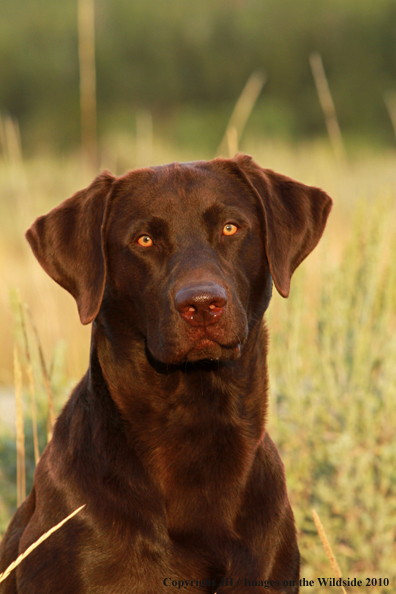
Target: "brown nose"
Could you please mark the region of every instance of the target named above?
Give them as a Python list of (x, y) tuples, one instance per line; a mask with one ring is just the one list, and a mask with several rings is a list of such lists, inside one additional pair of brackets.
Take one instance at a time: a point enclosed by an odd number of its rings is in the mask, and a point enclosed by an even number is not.
[(181, 289), (176, 293), (175, 300), (175, 305), (181, 316), (193, 326), (204, 326), (216, 323), (224, 313), (227, 302), (227, 294), (224, 288), (214, 283), (191, 285)]

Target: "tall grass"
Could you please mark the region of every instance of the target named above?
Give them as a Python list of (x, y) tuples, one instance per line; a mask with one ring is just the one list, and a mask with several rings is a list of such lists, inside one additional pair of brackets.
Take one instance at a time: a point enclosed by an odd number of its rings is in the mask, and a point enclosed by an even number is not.
[[(344, 243), (340, 264), (333, 264), (328, 257), (329, 250), (322, 246), (322, 261), (315, 271), (303, 269), (296, 275), (288, 304), (276, 299), (268, 322), (273, 333), (270, 348), (271, 404), (269, 429), (279, 447), (286, 466), (289, 487), (300, 535), (304, 573), (310, 579), (328, 575), (327, 561), (318, 541), (311, 514), (311, 507), (317, 509), (325, 525), (330, 527), (343, 575), (360, 578), (388, 578), (391, 584), (396, 582), (396, 447), (395, 438), (396, 416), (396, 262), (394, 258), (396, 247), (395, 198), (377, 196), (373, 203), (363, 202), (357, 207), (349, 236)], [(366, 591), (393, 591), (372, 588)]]
[[(271, 385), (268, 429), (279, 448), (285, 465), (289, 491), (300, 537), (303, 576), (311, 580), (332, 575), (310, 511), (315, 508), (331, 537), (332, 547), (344, 577), (371, 578), (389, 578), (389, 588), (363, 586), (358, 592), (391, 592), (396, 582), (396, 450), (395, 437), (396, 417), (396, 235), (396, 158), (394, 154), (352, 156), (347, 166), (335, 163), (330, 148), (322, 144), (294, 147), (252, 138), (240, 147), (262, 164), (308, 183), (323, 186), (336, 202), (324, 236), (318, 247), (293, 277), (290, 299), (284, 300), (275, 293), (267, 317), (270, 334), (269, 364)], [(14, 163), (11, 171), (8, 162), (0, 160), (0, 199), (4, 216), (0, 221), (0, 263), (3, 281), (0, 291), (0, 384), (12, 385), (12, 316), (8, 307), (8, 286), (19, 286), (24, 301), (28, 302), (41, 337), (48, 366), (48, 378), (55, 391), (57, 411), (69, 392), (71, 382), (79, 378), (88, 365), (89, 329), (80, 327), (74, 300), (46, 276), (32, 256), (23, 238), (24, 229), (35, 218), (91, 181), (76, 160), (38, 159), (27, 163)], [(0, 418), (0, 533), (4, 530), (15, 504), (10, 493), (16, 493), (14, 437), (7, 435)], [(204, 154), (183, 155), (153, 139), (153, 163), (212, 157)], [(37, 380), (38, 425), (41, 452), (46, 440), (45, 421), (47, 408), (45, 386)], [(117, 147), (102, 158), (102, 165), (119, 174), (124, 167), (117, 158)], [(33, 466), (32, 430), (25, 423), (27, 468)], [(67, 358), (63, 367), (58, 356), (60, 342), (67, 343)], [(34, 373), (41, 376), (39, 356), (32, 362)], [(15, 167), (23, 168), (22, 185), (19, 189)], [(314, 594), (324, 591), (316, 586), (308, 590)], [(22, 195), (30, 197), (25, 210)], [(130, 168), (136, 164), (131, 157)]]

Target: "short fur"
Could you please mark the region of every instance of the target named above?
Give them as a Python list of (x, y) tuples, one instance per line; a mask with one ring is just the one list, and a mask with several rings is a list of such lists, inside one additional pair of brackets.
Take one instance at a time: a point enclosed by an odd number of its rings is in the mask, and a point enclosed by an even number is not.
[[(104, 171), (93, 183), (32, 224), (26, 236), (44, 271), (74, 296), (83, 325), (93, 322), (89, 368), (57, 420), (53, 435), (36, 468), (33, 490), (16, 513), (0, 545), (0, 572), (46, 531), (84, 503), (86, 507), (29, 555), (0, 586), (0, 594), (157, 594), (175, 591), (172, 581), (183, 581), (184, 591), (213, 593), (298, 592), (299, 556), (293, 515), (289, 504), (282, 461), (265, 428), (267, 404), (267, 336), (263, 318), (271, 297), (273, 280), (280, 294), (288, 297), (292, 273), (315, 246), (322, 235), (332, 200), (323, 192), (258, 166), (250, 157), (241, 154), (235, 158), (169, 165), (137, 170), (117, 178)], [(143, 234), (151, 237), (152, 245), (138, 243)]]

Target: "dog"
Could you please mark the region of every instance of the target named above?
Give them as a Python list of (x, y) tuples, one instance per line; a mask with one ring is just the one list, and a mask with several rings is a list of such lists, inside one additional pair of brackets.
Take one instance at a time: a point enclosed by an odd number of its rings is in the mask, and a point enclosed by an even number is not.
[(131, 171), (118, 178), (104, 171), (88, 186), (36, 221), (25, 235), (42, 268), (75, 298), (82, 324), (93, 323), (89, 368), (57, 419), (52, 437), (36, 468), (33, 489), (13, 518), (0, 546), (0, 572), (42, 535), (80, 506), (86, 506), (39, 546), (0, 584), (0, 594), (167, 594), (178, 591), (232, 594), (266, 592), (294, 594), (299, 591), (299, 555), (294, 518), (288, 499), (283, 464), (266, 430), (267, 396), (267, 331), (262, 318), (271, 300), (273, 282), (281, 296), (288, 297), (292, 273), (318, 243), (333, 203), (326, 193), (259, 166), (249, 155), (239, 155), (231, 159), (177, 163)]

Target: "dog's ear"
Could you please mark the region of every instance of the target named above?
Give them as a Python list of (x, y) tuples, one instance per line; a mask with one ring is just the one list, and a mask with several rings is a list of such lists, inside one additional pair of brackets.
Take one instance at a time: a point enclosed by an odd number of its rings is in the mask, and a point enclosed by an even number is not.
[(290, 290), (290, 282), (292, 274), (298, 266), (316, 246), (323, 233), (332, 205), (332, 200), (326, 193), (316, 187), (310, 187), (270, 170), (261, 168), (249, 155), (238, 155), (234, 159), (245, 180), (258, 197), (263, 205), (266, 229), (266, 251), (271, 274), (278, 292), (284, 297), (288, 297)]
[(81, 322), (86, 325), (95, 318), (99, 310), (103, 296), (106, 277), (106, 261), (102, 236), (102, 230), (106, 217), (108, 199), (114, 178), (110, 173), (105, 171), (98, 176), (89, 187), (78, 192), (47, 214), (38, 218), (26, 233), (26, 237), (36, 257), (43, 268), (55, 281), (72, 294), (77, 303)]

